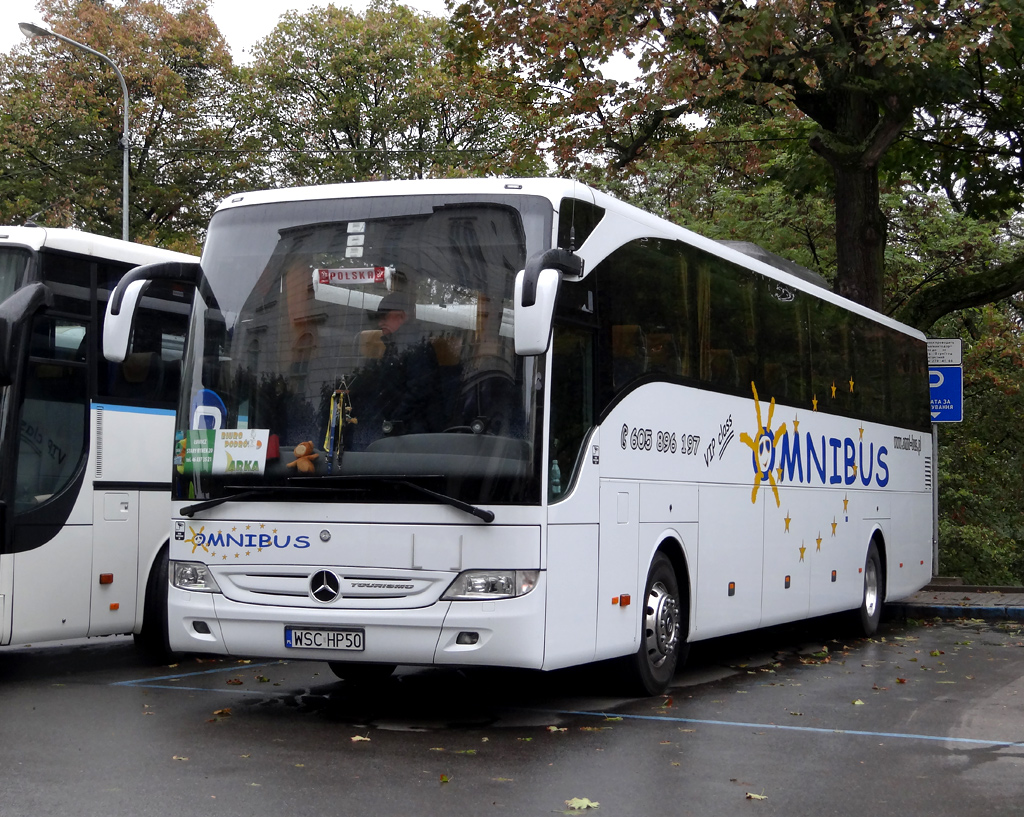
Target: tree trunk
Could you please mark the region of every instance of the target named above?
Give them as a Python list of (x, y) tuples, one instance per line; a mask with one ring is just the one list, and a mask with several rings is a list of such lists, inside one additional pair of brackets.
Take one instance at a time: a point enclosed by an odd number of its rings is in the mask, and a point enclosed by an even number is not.
[(887, 237), (887, 223), (879, 205), (878, 166), (864, 166), (858, 162), (834, 162), (837, 260), (836, 290), (840, 295), (878, 311), (884, 309), (884, 253)]

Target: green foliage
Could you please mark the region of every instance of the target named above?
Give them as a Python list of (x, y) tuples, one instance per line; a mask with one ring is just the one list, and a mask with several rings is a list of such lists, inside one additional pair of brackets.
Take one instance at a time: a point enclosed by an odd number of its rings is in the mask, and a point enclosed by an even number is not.
[(252, 178), (258, 185), (309, 184), (365, 180), (495, 173), (543, 174), (544, 168), (536, 146), (538, 139), (527, 109), (516, 109), (502, 97), (503, 85), (482, 67), (457, 68), (447, 47), (448, 22), (419, 14), (402, 5), (378, 2), (361, 15), (332, 6), (302, 14), (288, 12), (271, 35), (256, 47), (254, 64), (243, 72), (244, 89), (237, 97), (236, 116), (254, 151), (264, 155)]
[[(214, 202), (229, 191), (237, 173), (230, 151), (232, 128), (223, 103), (235, 75), (231, 59), (203, 0), (125, 0), (116, 7), (84, 0), (40, 0), (40, 11), (48, 28), (107, 55), (120, 69), (128, 85), (131, 147), (130, 224), (132, 239), (196, 252)], [(18, 223), (40, 210), (39, 223), (75, 227), (112, 235), (121, 235), (122, 91), (114, 73), (93, 55), (52, 38), (37, 38), (0, 57), (0, 223)]]

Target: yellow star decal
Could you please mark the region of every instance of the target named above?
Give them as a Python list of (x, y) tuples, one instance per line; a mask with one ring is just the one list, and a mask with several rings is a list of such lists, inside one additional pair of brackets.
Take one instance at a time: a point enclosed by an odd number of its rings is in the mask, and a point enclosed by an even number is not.
[(834, 400), (835, 399), (837, 391), (837, 387), (834, 381), (831, 386), (831, 396)]
[(783, 476), (784, 471), (782, 466), (780, 466), (776, 469), (778, 473), (777, 481), (780, 483), (782, 482)]
[(812, 401), (813, 411), (817, 413), (818, 407), (818, 400), (816, 396), (817, 395), (814, 395)]
[(835, 537), (836, 535), (836, 531), (838, 523), (837, 522), (834, 516), (834, 518), (831, 524), (832, 530), (832, 536)]
[(855, 463), (852, 464), (853, 474), (855, 478), (857, 475), (858, 467), (859, 466)]
[(799, 431), (799, 423), (798, 416), (795, 416), (793, 421), (794, 429), (794, 433), (798, 433)]
[(819, 532), (818, 536), (816, 540), (816, 551), (820, 552), (821, 546), (823, 540)]
[(849, 381), (849, 389), (852, 394), (854, 391), (854, 387), (855, 383), (852, 377)]
[(236, 552), (234, 555), (234, 556), (236, 559), (240, 557), (240, 554)]
[(232, 532), (236, 532), (238, 528), (233, 526), (231, 529)]
[(228, 556), (226, 554), (222, 556), (223, 561), (228, 559)]
[(800, 557), (799, 561), (802, 562), (804, 561), (804, 557), (806, 549), (806, 548), (803, 543), (802, 543), (799, 549), (800, 555)]
[(251, 556), (251, 552), (247, 550), (245, 553), (246, 558)]
[(250, 530), (251, 530), (251, 525), (246, 525), (245, 528), (247, 531)]
[(787, 515), (784, 519), (785, 525), (785, 531), (787, 534), (790, 530), (791, 516), (790, 518), (789, 514), (787, 510)]
[(863, 440), (864, 428), (862, 424), (859, 429), (859, 438), (861, 441)]
[(261, 530), (265, 529), (265, 524), (263, 523), (260, 524), (260, 528)]
[(848, 508), (849, 500), (848, 496), (845, 496), (843, 500), (844, 513), (848, 513)]

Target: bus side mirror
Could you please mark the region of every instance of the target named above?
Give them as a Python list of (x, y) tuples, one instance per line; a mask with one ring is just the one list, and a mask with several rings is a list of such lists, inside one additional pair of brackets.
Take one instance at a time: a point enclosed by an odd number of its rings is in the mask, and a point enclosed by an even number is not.
[(514, 295), (514, 340), (516, 353), (525, 356), (545, 353), (549, 346), (553, 319), (562, 273), (581, 277), (583, 270), (582, 258), (564, 250), (556, 248), (530, 258), (525, 269), (516, 275)]
[(120, 363), (127, 357), (136, 311), (144, 290), (149, 282), (155, 280), (170, 280), (198, 286), (203, 274), (200, 263), (175, 262), (157, 263), (139, 266), (126, 273), (118, 283), (108, 299), (104, 319), (102, 345), (104, 357), (111, 362)]
[(20, 327), (28, 320), (43, 306), (53, 306), (53, 294), (51, 289), (43, 283), (34, 282), (19, 289), (0, 304), (0, 386), (7, 386), (12, 383), (17, 356), (15, 354), (18, 344), (14, 342)]

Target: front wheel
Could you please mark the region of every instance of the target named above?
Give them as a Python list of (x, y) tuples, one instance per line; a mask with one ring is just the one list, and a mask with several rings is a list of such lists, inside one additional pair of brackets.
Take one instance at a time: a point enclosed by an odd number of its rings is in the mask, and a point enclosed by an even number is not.
[(865, 562), (862, 601), (860, 607), (856, 612), (855, 621), (859, 632), (866, 636), (871, 636), (875, 634), (880, 622), (883, 603), (883, 574), (881, 560), (876, 544), (873, 540), (869, 546)]
[(640, 631), (640, 644), (636, 653), (628, 658), (626, 668), (630, 677), (630, 686), (639, 694), (656, 695), (665, 691), (674, 676), (676, 669), (684, 663), (688, 650), (689, 609), (686, 600), (681, 597), (675, 572), (669, 558), (663, 553), (657, 553), (651, 565), (646, 584)]
[(143, 620), (140, 632), (133, 634), (136, 646), (145, 659), (154, 664), (164, 664), (172, 662), (175, 656), (170, 647), (168, 633), (168, 609), (169, 565), (168, 545), (164, 545), (158, 553), (150, 572), (146, 587), (143, 611)]

